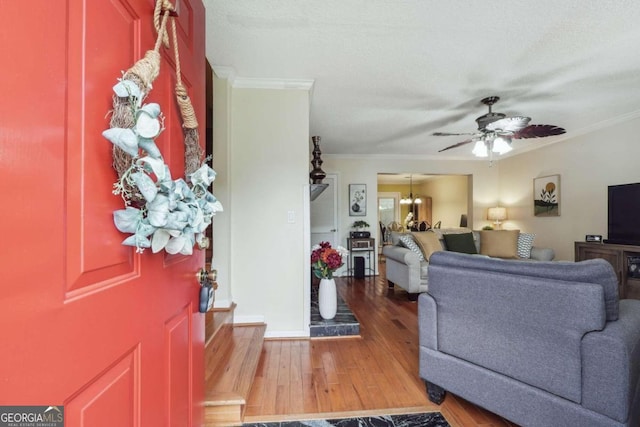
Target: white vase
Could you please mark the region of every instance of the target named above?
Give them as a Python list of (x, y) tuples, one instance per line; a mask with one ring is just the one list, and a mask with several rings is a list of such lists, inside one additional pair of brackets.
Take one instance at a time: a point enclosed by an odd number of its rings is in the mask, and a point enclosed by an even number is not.
[(335, 317), (337, 310), (337, 294), (335, 280), (333, 279), (322, 279), (320, 280), (318, 296), (319, 311), (322, 318), (327, 320), (332, 319)]

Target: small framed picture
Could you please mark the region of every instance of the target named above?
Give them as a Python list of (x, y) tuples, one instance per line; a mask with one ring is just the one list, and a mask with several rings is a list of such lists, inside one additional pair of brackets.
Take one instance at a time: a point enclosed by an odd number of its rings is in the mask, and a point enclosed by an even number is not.
[(534, 178), (533, 182), (534, 186), (534, 191), (533, 195), (534, 201), (534, 216), (539, 217), (545, 217), (560, 216), (560, 175), (552, 175), (543, 177)]
[(349, 216), (366, 216), (366, 206), (367, 202), (366, 197), (366, 184), (349, 184)]

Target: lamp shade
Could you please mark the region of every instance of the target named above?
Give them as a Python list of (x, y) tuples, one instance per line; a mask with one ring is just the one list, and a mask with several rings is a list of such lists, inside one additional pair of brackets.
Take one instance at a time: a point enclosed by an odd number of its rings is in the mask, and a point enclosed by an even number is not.
[(492, 151), (501, 155), (506, 153), (512, 150), (510, 138), (504, 137), (498, 137), (494, 139), (493, 144)]
[(489, 220), (496, 221), (503, 221), (507, 219), (507, 211), (505, 207), (492, 207), (494, 208), (490, 208), (489, 207), (487, 216)]
[(484, 141), (482, 140), (477, 140), (472, 151), (473, 154), (478, 157), (486, 157), (488, 156), (488, 152), (487, 147)]

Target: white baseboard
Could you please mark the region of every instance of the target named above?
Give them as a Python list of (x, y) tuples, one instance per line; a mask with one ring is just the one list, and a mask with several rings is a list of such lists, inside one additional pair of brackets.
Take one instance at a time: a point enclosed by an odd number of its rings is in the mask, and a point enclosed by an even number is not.
[(258, 324), (265, 323), (265, 319), (264, 316), (260, 315), (238, 316), (236, 314), (234, 317), (234, 324)]
[(214, 308), (220, 308), (224, 309), (226, 308), (230, 308), (232, 304), (232, 301), (227, 299), (215, 299), (214, 302)]
[(309, 331), (303, 331), (297, 330), (299, 331), (269, 331), (265, 332), (265, 338), (309, 338), (310, 336)]

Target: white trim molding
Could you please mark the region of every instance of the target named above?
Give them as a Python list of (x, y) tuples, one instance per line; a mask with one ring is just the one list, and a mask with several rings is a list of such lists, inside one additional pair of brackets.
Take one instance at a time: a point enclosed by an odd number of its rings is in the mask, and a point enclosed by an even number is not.
[(265, 339), (288, 338), (310, 338), (310, 332), (300, 331), (275, 331), (271, 332), (267, 331), (264, 335)]
[(232, 86), (233, 88), (256, 89), (302, 90), (311, 91), (314, 85), (314, 79), (280, 79), (258, 78), (236, 77)]
[(212, 65), (214, 66), (212, 66), (214, 72), (218, 78), (223, 79), (229, 80), (232, 84), (235, 79), (235, 74), (236, 76), (235, 70), (233, 67)]
[(265, 317), (262, 315), (250, 315), (246, 316), (234, 316), (234, 325), (251, 324), (264, 324), (265, 322)]
[(232, 301), (227, 299), (215, 299), (214, 302), (214, 308), (228, 309), (229, 308), (232, 306)]

